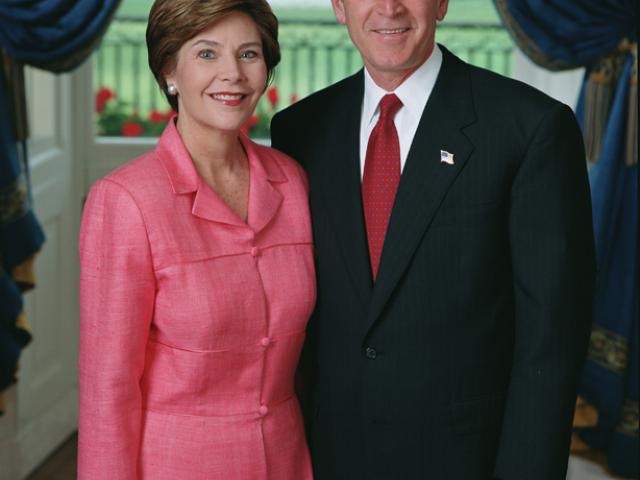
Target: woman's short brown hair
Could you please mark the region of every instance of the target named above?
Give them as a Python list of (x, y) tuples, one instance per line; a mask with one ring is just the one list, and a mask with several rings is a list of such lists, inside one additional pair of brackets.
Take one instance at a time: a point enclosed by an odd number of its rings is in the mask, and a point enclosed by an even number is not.
[(278, 42), (278, 22), (266, 0), (155, 0), (150, 12), (146, 33), (149, 66), (156, 80), (165, 94), (172, 108), (177, 112), (178, 106), (177, 98), (167, 94), (165, 75), (175, 69), (176, 55), (185, 42), (199, 34), (215, 22), (232, 13), (239, 12), (246, 14), (255, 22), (263, 44), (263, 54), (267, 69), (268, 84), (273, 78), (274, 70), (280, 59), (280, 48)]

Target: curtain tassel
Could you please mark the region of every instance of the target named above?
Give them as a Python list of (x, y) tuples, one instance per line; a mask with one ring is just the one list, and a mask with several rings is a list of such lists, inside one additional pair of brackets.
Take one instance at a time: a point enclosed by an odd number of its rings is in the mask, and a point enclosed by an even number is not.
[(610, 54), (600, 58), (590, 73), (586, 87), (584, 133), (587, 159), (589, 163), (595, 162), (599, 159), (603, 139), (612, 102), (616, 83), (621, 74), (624, 58), (620, 51), (616, 50)]

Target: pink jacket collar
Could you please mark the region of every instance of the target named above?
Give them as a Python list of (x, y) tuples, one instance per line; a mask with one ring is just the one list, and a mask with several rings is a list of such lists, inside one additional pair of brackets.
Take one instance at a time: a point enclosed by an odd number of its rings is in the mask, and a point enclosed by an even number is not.
[(256, 144), (243, 134), (240, 134), (240, 140), (246, 152), (249, 162), (250, 178), (248, 216), (246, 223), (236, 215), (200, 177), (180, 136), (173, 117), (169, 122), (159, 140), (156, 151), (167, 173), (174, 193), (178, 195), (196, 192), (192, 210), (194, 215), (207, 220), (238, 226), (249, 227), (257, 232), (266, 226), (276, 213), (282, 201), (282, 194), (272, 183), (283, 183), (288, 181), (287, 176), (274, 157), (274, 151)]

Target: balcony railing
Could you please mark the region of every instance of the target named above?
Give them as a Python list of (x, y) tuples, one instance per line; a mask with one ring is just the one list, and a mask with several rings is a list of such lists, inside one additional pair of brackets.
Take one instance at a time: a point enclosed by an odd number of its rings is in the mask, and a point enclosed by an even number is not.
[[(275, 89), (260, 104), (257, 111), (261, 123), (254, 128), (253, 134), (259, 136), (268, 134), (265, 129), (271, 115), (281, 108), (356, 71), (363, 66), (358, 52), (352, 44), (344, 27), (331, 20), (285, 19), (280, 21), (280, 37), (282, 60), (277, 70), (274, 82)], [(148, 67), (145, 41), (146, 17), (122, 17), (115, 19), (97, 54), (94, 75), (95, 92), (104, 86), (116, 95), (113, 105), (118, 105), (119, 121), (124, 121), (125, 114), (134, 118), (149, 119), (150, 112), (156, 112), (154, 119), (159, 119), (158, 110), (166, 111), (168, 106)], [(499, 24), (479, 24), (446, 22), (438, 26), (437, 40), (460, 57), (470, 62), (508, 76), (511, 72), (514, 46), (506, 30)], [(117, 121), (113, 125), (99, 121), (108, 113), (112, 112), (112, 107), (98, 115), (100, 133), (108, 135), (119, 135)], [(155, 134), (158, 129), (151, 128), (141, 134)], [(132, 129), (132, 135), (140, 130)]]

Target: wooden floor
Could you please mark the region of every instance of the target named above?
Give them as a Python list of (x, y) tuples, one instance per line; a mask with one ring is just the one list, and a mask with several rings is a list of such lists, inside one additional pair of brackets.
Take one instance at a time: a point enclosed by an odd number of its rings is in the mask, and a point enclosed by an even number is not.
[[(75, 480), (77, 473), (76, 465), (77, 447), (77, 434), (74, 434), (39, 467), (27, 480)], [(603, 466), (605, 460), (602, 454), (586, 453), (580, 456), (574, 455), (570, 458), (569, 469), (567, 480), (610, 480), (618, 478), (610, 475), (606, 471), (606, 467)]]
[(75, 480), (77, 476), (77, 434), (74, 434), (61, 446), (34, 472), (26, 480)]

